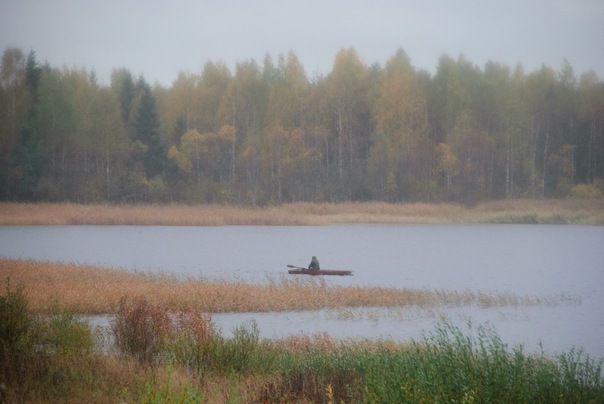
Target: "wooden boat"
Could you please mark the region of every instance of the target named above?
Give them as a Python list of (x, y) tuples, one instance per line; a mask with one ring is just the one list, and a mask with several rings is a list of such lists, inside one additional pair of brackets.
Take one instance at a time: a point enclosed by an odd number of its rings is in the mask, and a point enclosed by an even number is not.
[(288, 270), (289, 275), (290, 274), (318, 275), (337, 275), (341, 276), (348, 275), (353, 275), (353, 271), (347, 270), (328, 270), (330, 269), (311, 270), (306, 268), (293, 266), (294, 265), (287, 265), (288, 268), (292, 268)]

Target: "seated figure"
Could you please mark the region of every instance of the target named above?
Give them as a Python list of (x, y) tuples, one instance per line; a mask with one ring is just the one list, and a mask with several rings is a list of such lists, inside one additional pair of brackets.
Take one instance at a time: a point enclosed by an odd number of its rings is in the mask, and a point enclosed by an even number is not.
[(310, 263), (308, 267), (308, 269), (314, 270), (318, 270), (320, 269), (320, 265), (318, 259), (315, 257), (317, 256), (313, 256)]

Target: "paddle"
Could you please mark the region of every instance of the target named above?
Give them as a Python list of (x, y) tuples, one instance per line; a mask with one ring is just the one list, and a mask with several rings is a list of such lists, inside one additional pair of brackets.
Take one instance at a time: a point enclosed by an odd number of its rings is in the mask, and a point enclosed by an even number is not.
[(306, 268), (301, 267), (290, 265), (288, 264), (287, 267), (290, 268), (297, 269), (301, 269), (303, 270), (308, 268)]

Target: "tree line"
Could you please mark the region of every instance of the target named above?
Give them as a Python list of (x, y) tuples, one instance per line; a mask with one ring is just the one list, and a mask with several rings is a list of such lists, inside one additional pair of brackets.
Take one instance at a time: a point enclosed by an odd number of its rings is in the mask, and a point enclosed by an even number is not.
[(435, 74), (415, 69), (403, 49), (398, 51), (382, 66), (365, 64), (354, 48), (342, 49), (335, 56), (331, 72), (309, 78), (294, 51), (275, 60), (268, 54), (261, 63), (253, 59), (237, 62), (233, 73), (224, 63), (208, 61), (198, 73), (181, 72), (170, 87), (148, 83), (125, 68), (113, 69), (109, 85), (100, 85), (93, 72), (78, 68), (59, 68), (39, 63), (33, 51), (26, 55), (20, 48), (8, 48), (3, 52), (0, 76), (0, 200), (26, 201), (231, 203), (261, 205), (300, 201), (347, 201), (434, 202), (449, 201), (472, 204), (482, 200), (527, 197), (566, 197), (580, 183), (602, 190), (604, 174), (604, 85), (592, 70), (577, 77), (568, 61), (564, 61), (558, 71), (546, 66), (527, 74), (520, 64), (513, 68), (493, 61), (481, 68), (463, 57), (440, 56)]

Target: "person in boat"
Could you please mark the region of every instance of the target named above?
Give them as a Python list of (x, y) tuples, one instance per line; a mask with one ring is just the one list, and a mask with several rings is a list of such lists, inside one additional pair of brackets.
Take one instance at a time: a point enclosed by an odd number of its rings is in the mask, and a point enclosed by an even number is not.
[(317, 260), (316, 256), (313, 256), (310, 263), (308, 267), (308, 269), (313, 270), (320, 270), (320, 265), (318, 259)]

